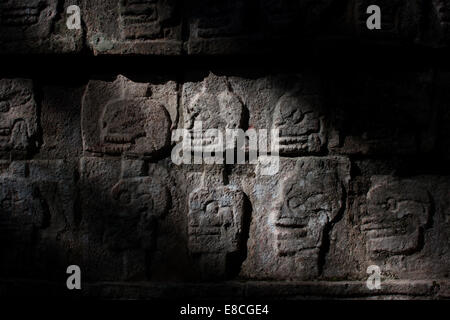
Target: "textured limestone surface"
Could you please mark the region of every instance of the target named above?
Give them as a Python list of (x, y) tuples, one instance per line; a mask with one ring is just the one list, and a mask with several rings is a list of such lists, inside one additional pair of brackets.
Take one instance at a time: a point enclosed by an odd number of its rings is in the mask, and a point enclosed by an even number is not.
[[(21, 295), (82, 297), (219, 300), (224, 299), (450, 299), (450, 76), (448, 58), (450, 39), (450, 0), (233, 0), (1, 0), (0, 5), (0, 296)], [(66, 267), (73, 264), (81, 267), (83, 291), (68, 293)], [(381, 7), (381, 30), (367, 30), (368, 5)], [(366, 286), (369, 266), (378, 266), (381, 273), (381, 289), (371, 290)], [(81, 29), (68, 29), (68, 5), (80, 6)], [(228, 141), (227, 131), (243, 132), (242, 139)], [(236, 162), (244, 154), (244, 163)]]
[[(432, 47), (448, 47), (450, 39), (449, 17), (450, 2), (446, 0), (415, 1), (411, 0), (263, 0), (106, 0), (102, 1), (74, 0), (4, 0), (0, 5), (0, 53), (70, 53), (85, 52), (96, 55), (195, 55), (210, 54), (215, 55), (228, 54), (280, 52), (289, 49), (301, 52), (304, 46), (325, 41), (353, 41), (373, 44), (394, 45), (405, 44)], [(382, 13), (382, 28), (374, 31), (367, 29), (366, 22), (369, 15), (366, 8), (371, 5), (379, 5)], [(77, 5), (80, 9), (81, 29), (68, 29), (66, 22), (74, 18), (66, 9), (71, 5)]]
[[(447, 169), (449, 137), (446, 122), (448, 118), (448, 73), (434, 70), (392, 73), (384, 78), (378, 73), (360, 73), (341, 79), (332, 74), (305, 72), (251, 73), (227, 71), (201, 70), (163, 78), (150, 74), (146, 77), (120, 74), (89, 78), (70, 84), (46, 82), (41, 79), (5, 78), (0, 80), (1, 163), (0, 168), (1, 292), (19, 295), (22, 288), (35, 292), (30, 281), (37, 281), (48, 295), (59, 294), (67, 266), (74, 263), (82, 267), (86, 290), (82, 295), (114, 298), (154, 298), (187, 296), (212, 299), (273, 297), (277, 299), (350, 298), (379, 299), (448, 298), (448, 281), (450, 261), (450, 174)], [(203, 132), (208, 129), (279, 129), (280, 156), (277, 169), (272, 175), (263, 174), (261, 162), (241, 164), (174, 164), (170, 154), (177, 144), (170, 138), (175, 129), (183, 128), (192, 134), (195, 121), (203, 121)], [(365, 284), (369, 265), (379, 265), (383, 284), (381, 291), (370, 291)], [(434, 165), (422, 160), (427, 157), (435, 160)], [(202, 139), (197, 147), (212, 142)]]

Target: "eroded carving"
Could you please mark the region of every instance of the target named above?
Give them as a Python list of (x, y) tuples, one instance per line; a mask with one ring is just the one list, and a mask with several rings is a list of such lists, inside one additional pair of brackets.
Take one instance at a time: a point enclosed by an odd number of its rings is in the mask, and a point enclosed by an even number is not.
[[(184, 120), (184, 127), (190, 131), (194, 146), (203, 146), (207, 145), (211, 146), (215, 143), (212, 137), (205, 137), (205, 131), (209, 129), (220, 129), (224, 134), (226, 129), (235, 129), (242, 128), (244, 117), (244, 106), (240, 98), (231, 90), (226, 78), (217, 76), (211, 73), (204, 81), (201, 88), (193, 88), (189, 86), (184, 86), (184, 95), (186, 100), (184, 104), (185, 119)], [(201, 123), (201, 128), (194, 127), (196, 123)]]
[(150, 40), (168, 37), (170, 38), (170, 31), (171, 21), (175, 18), (176, 2), (160, 0), (120, 0), (119, 5), (121, 33), (123, 39), (128, 40), (137, 39)]
[(278, 101), (275, 108), (272, 125), (274, 129), (279, 129), (279, 153), (282, 155), (298, 155), (310, 153), (319, 153), (322, 149), (325, 143), (325, 137), (323, 119), (320, 113), (319, 106), (314, 97), (303, 97), (297, 92), (289, 92), (282, 96)]
[(43, 39), (49, 36), (52, 24), (56, 14), (57, 0), (5, 0), (0, 3), (0, 24), (2, 28), (2, 32), (0, 34), (0, 39), (8, 41), (20, 41), (24, 39), (42, 38)]
[(167, 188), (153, 177), (145, 176), (133, 176), (133, 172), (127, 173), (129, 167), (133, 168), (133, 160), (122, 162), (122, 178), (111, 188), (111, 196), (113, 201), (114, 211), (111, 217), (109, 226), (105, 234), (106, 237), (115, 249), (125, 249), (134, 248), (153, 249), (156, 239), (156, 228), (159, 220), (166, 212), (169, 206), (169, 194)]
[(197, 16), (192, 26), (192, 32), (197, 33), (193, 36), (200, 38), (207, 38), (224, 37), (238, 35), (244, 29), (244, 13), (245, 1), (237, 1), (221, 0), (217, 1), (205, 0), (198, 4), (198, 8), (199, 12), (195, 14)]
[(28, 152), (33, 145), (33, 140), (37, 131), (37, 123), (36, 104), (34, 99), (32, 82), (30, 80), (16, 79), (0, 79), (0, 155), (8, 155), (12, 152)]
[(372, 178), (372, 185), (367, 195), (367, 216), (363, 217), (361, 229), (366, 235), (368, 239), (367, 244), (367, 249), (372, 256), (376, 256), (381, 254), (390, 255), (396, 255), (411, 254), (419, 250), (421, 246), (421, 239), (423, 231), (427, 224), (431, 213), (431, 200), (426, 190), (412, 180), (402, 180), (390, 177), (381, 176)]
[(174, 84), (158, 85), (153, 85), (142, 83), (135, 83), (122, 76), (118, 76), (114, 82), (92, 81), (88, 84), (83, 100), (82, 111), (82, 130), (84, 151), (116, 155), (123, 154), (137, 154), (151, 156), (156, 154), (170, 143), (171, 119), (166, 107), (171, 108), (173, 103), (172, 95), (176, 96)]
[[(153, 257), (157, 244), (158, 230), (161, 221), (171, 207), (172, 200), (171, 195), (167, 187), (167, 172), (162, 167), (152, 164), (146, 164), (145, 160), (131, 159), (120, 159), (108, 157), (81, 157), (80, 162), (81, 177), (80, 181), (81, 191), (81, 198), (84, 232), (89, 241), (84, 256), (85, 262), (89, 267), (89, 273), (103, 279), (145, 279), (149, 274), (148, 265)], [(110, 271), (105, 274), (105, 268)]]
[(189, 249), (191, 254), (199, 256), (200, 268), (202, 269), (203, 277), (222, 277), (227, 275), (230, 256), (238, 253), (243, 250), (242, 242), (244, 223), (244, 193), (237, 186), (229, 185), (222, 185), (215, 183), (206, 184), (204, 183), (202, 187), (195, 189), (189, 196), (188, 230), (189, 242)]
[(29, 245), (34, 240), (36, 246), (43, 241), (56, 241), (56, 234), (61, 235), (65, 229), (74, 224), (73, 201), (75, 194), (71, 171), (62, 160), (48, 161), (33, 160), (31, 161), (15, 161), (10, 164), (6, 171), (0, 174), (0, 227), (2, 235), (10, 241), (15, 241)]
[(30, 242), (33, 230), (43, 227), (46, 219), (46, 213), (38, 193), (34, 186), (26, 179), (22, 177), (7, 177), (1, 178), (0, 201), (0, 227), (2, 234), (6, 234), (19, 236), (22, 233), (21, 237), (27, 234), (29, 237)]
[(297, 161), (295, 168), (287, 177), (280, 181), (281, 185), (279, 199), (274, 205), (271, 217), (275, 233), (275, 239), (274, 248), (279, 257), (286, 258), (284, 265), (294, 264), (290, 269), (290, 276), (307, 278), (317, 276), (319, 269), (319, 260), (320, 252), (323, 246), (324, 233), (330, 225), (336, 221), (343, 209), (345, 196), (345, 187), (349, 178), (349, 163), (345, 159), (337, 158), (307, 158)]

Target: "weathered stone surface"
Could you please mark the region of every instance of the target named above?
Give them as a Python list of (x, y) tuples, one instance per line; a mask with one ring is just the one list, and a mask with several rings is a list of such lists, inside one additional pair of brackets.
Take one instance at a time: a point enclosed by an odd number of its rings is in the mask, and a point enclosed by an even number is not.
[(190, 193), (189, 198), (188, 228), (189, 244), (190, 253), (194, 255), (194, 259), (198, 260), (203, 278), (219, 278), (227, 276), (234, 270), (229, 270), (233, 263), (237, 260), (244, 250), (245, 214), (245, 196), (238, 186), (234, 185), (220, 185), (220, 178), (215, 179), (212, 172), (205, 171), (203, 175), (203, 185)]
[(322, 245), (323, 232), (328, 223), (332, 223), (342, 209), (343, 203), (343, 188), (338, 178), (333, 170), (318, 170), (314, 171), (314, 165), (308, 164), (299, 164), (295, 171), (290, 175), (281, 181), (281, 193), (280, 202), (275, 205), (274, 212), (274, 223), (276, 227), (276, 250), (280, 256), (286, 256), (295, 255), (318, 256), (319, 250)]
[(446, 274), (445, 267), (441, 267), (438, 261), (445, 263), (449, 258), (448, 245), (436, 250), (440, 243), (448, 241), (448, 230), (446, 230), (445, 218), (448, 214), (448, 204), (446, 198), (449, 191), (449, 185), (445, 178), (433, 176), (423, 176), (412, 179), (403, 179), (386, 176), (373, 176), (371, 180), (371, 186), (366, 196), (366, 202), (362, 210), (361, 229), (365, 236), (365, 241), (368, 258), (383, 268), (388, 276), (404, 278), (422, 278), (426, 273), (441, 277)]
[[(83, 220), (83, 239), (84, 261), (88, 269), (88, 277), (107, 279), (142, 279), (146, 277), (147, 267), (146, 261), (151, 258), (151, 253), (155, 248), (157, 238), (156, 234), (159, 219), (163, 217), (170, 205), (170, 195), (163, 181), (164, 175), (158, 167), (147, 168), (144, 161), (138, 160), (127, 160), (105, 159), (90, 157), (83, 157), (80, 162), (81, 177), (80, 184)], [(91, 198), (92, 193), (98, 194), (95, 200)]]
[(83, 148), (85, 152), (115, 155), (123, 154), (128, 155), (155, 156), (170, 145), (170, 131), (172, 127), (172, 117), (177, 115), (169, 114), (169, 110), (176, 110), (176, 98), (175, 83), (171, 82), (159, 85), (153, 85), (145, 83), (136, 83), (122, 76), (118, 76), (114, 82), (96, 81), (90, 81), (84, 94), (82, 108), (82, 126)]
[(109, 0), (103, 3), (86, 3), (86, 13), (88, 46), (92, 49), (94, 54), (143, 54), (166, 55), (181, 55), (182, 44), (181, 39), (181, 20), (180, 16), (181, 4), (176, 1), (166, 0), (137, 1), (133, 0)]
[[(316, 1), (312, 0), (291, 1), (287, 0), (254, 0), (250, 1), (210, 0), (181, 1), (169, 0), (106, 0), (99, 3), (85, 0), (44, 0), (20, 1), (4, 0), (1, 5), (0, 26), (0, 53), (77, 53), (89, 50), (94, 55), (201, 55), (280, 53), (287, 51), (302, 52), (304, 48), (318, 43), (327, 45), (342, 41), (359, 44), (380, 45), (423, 45), (429, 48), (449, 46), (450, 32), (448, 24), (449, 0), (412, 1), (406, 0), (349, 0), (345, 1), (331, 0)], [(378, 5), (381, 9), (381, 30), (369, 30), (365, 24), (369, 16), (366, 9), (371, 5)], [(81, 30), (69, 30), (66, 23), (70, 16), (66, 11), (68, 5), (79, 5), (81, 15)]]
[(320, 83), (316, 77), (306, 74), (282, 74), (282, 75), (262, 77), (256, 79), (237, 77), (230, 77), (229, 81), (232, 89), (241, 99), (248, 115), (243, 124), (244, 128), (252, 128), (258, 130), (278, 129), (279, 135), (279, 154), (283, 156), (296, 156), (322, 154), (325, 150), (328, 142), (329, 128), (327, 116), (322, 99)]
[(448, 215), (448, 199), (449, 185), (446, 177), (434, 176), (421, 176), (406, 178), (389, 175), (376, 175), (363, 178), (359, 176), (355, 177), (351, 183), (346, 211), (343, 217), (334, 227), (330, 235), (330, 247), (325, 261), (323, 277), (331, 279), (340, 279), (345, 278), (362, 279), (366, 278), (366, 268), (371, 265), (378, 265), (382, 271), (382, 276), (388, 279), (423, 279), (428, 277), (445, 278), (448, 273), (447, 262), (449, 258), (449, 247), (439, 245), (448, 242), (448, 228), (445, 220)]
[(297, 40), (308, 41), (312, 37), (321, 37), (321, 24), (336, 26), (334, 22), (340, 19), (345, 21), (345, 12), (339, 11), (331, 13), (335, 0), (320, 1), (312, 1), (308, 0), (296, 1), (283, 0), (279, 1), (268, 0), (248, 1), (231, 1), (227, 0), (213, 1), (206, 0), (204, 1), (191, 1), (187, 4), (188, 9), (183, 18), (189, 23), (189, 38), (185, 43), (185, 50), (189, 55), (206, 54), (215, 55), (222, 54), (278, 52), (287, 48), (295, 49)]
[(0, 5), (0, 53), (53, 53), (76, 52), (80, 51), (82, 47), (82, 30), (69, 30), (66, 26), (66, 15), (60, 10), (66, 10), (60, 6), (64, 1), (60, 0), (26, 0), (22, 1), (12, 0), (5, 0)]
[(25, 157), (37, 147), (36, 135), (38, 130), (37, 115), (37, 106), (34, 98), (33, 85), (32, 80), (20, 79), (0, 79), (0, 157), (4, 159)]
[[(129, 77), (79, 74), (69, 79), (51, 79), (45, 75), (27, 74), (34, 81), (19, 79), (1, 79), (1, 124), (5, 129), (1, 146), (0, 177), (0, 296), (28, 287), (36, 293), (36, 282), (44, 286), (43, 294), (54, 295), (65, 289), (66, 267), (73, 263), (81, 266), (84, 291), (80, 295), (114, 298), (184, 298), (228, 299), (234, 295), (239, 298), (290, 299), (330, 298), (385, 299), (448, 298), (448, 280), (450, 260), (450, 214), (448, 73), (435, 68), (423, 71), (388, 73), (364, 71), (342, 73), (281, 70), (273, 71), (202, 69), (194, 67), (158, 78), (153, 72), (122, 71)], [(257, 163), (216, 165), (198, 164), (176, 164), (170, 156), (176, 145), (169, 139), (174, 128), (184, 128), (195, 134), (211, 129), (279, 129), (282, 141), (280, 162), (273, 175), (266, 175), (267, 161), (276, 159), (273, 154), (259, 158)], [(381, 290), (369, 290), (366, 285), (370, 265), (381, 267)], [(201, 131), (195, 131), (195, 121), (203, 121)], [(33, 281), (12, 282), (19, 277), (29, 277)], [(201, 141), (202, 147), (212, 141)]]
[(317, 105), (313, 101), (311, 102), (295, 93), (287, 93), (279, 99), (275, 108), (273, 123), (273, 129), (278, 129), (280, 137), (279, 144), (279, 153), (282, 155), (295, 155), (320, 153), (326, 140), (324, 130), (323, 119), (321, 119)]
[(368, 238), (367, 249), (371, 255), (381, 255), (385, 254), (389, 255), (410, 254), (420, 249), (421, 244), (420, 240), (423, 236), (423, 230), (429, 222), (431, 214), (431, 200), (428, 194), (413, 181), (409, 180), (395, 180), (383, 176), (379, 177), (373, 177), (372, 186), (367, 195), (367, 216), (363, 217), (361, 228)]
[(373, 154), (403, 155), (430, 152), (434, 150), (436, 142), (436, 123), (438, 114), (432, 98), (433, 82), (432, 74), (428, 72), (413, 72), (409, 73), (393, 73), (388, 76), (390, 80), (386, 80), (386, 75), (375, 74), (355, 75), (345, 86), (341, 87), (338, 79), (332, 80), (333, 86), (337, 86), (330, 94), (335, 111), (334, 118), (332, 122), (333, 134), (330, 138), (329, 150), (335, 153), (368, 155)]
[[(229, 181), (241, 180), (244, 192), (249, 195), (253, 213), (248, 244), (248, 256), (242, 267), (241, 276), (262, 279), (266, 278), (287, 279), (311, 279), (320, 276), (325, 248), (328, 246), (328, 233), (331, 228), (341, 217), (345, 208), (345, 190), (350, 177), (350, 163), (347, 158), (333, 157), (307, 157), (295, 159), (282, 159), (279, 174), (272, 176), (240, 177), (234, 177)], [(283, 172), (290, 172), (286, 176)]]
[(31, 161), (16, 161), (11, 163), (7, 169), (0, 173), (0, 209), (1, 249), (2, 255), (0, 271), (3, 276), (18, 276), (22, 277), (33, 276), (52, 278), (56, 276), (47, 270), (60, 267), (65, 268), (71, 254), (68, 250), (74, 242), (72, 231), (77, 223), (74, 199), (76, 195), (74, 180), (74, 168), (69, 163), (59, 160), (54, 161), (38, 160)]
[(245, 51), (249, 49), (248, 45), (250, 29), (250, 6), (248, 2), (239, 0), (239, 1), (222, 0), (218, 1), (200, 0), (202, 1), (193, 1), (188, 3), (187, 19), (189, 26), (189, 39), (186, 44), (188, 54), (212, 54), (233, 53)]
[(42, 133), (42, 142), (37, 157), (44, 159), (74, 159), (82, 155), (83, 149), (81, 134), (81, 105), (82, 97), (86, 86), (71, 86), (71, 87), (47, 85), (43, 89), (40, 121), (41, 127), (45, 128)]
[(211, 73), (201, 82), (188, 82), (183, 85), (182, 103), (183, 117), (183, 128), (188, 129), (193, 140), (192, 144), (195, 151), (201, 146), (205, 146), (214, 147), (217, 143), (213, 137), (209, 137), (205, 132), (209, 129), (219, 129), (224, 136), (226, 129), (239, 129), (243, 128), (245, 119), (245, 108), (239, 96), (230, 89), (230, 85), (227, 78), (214, 75), (215, 74)]

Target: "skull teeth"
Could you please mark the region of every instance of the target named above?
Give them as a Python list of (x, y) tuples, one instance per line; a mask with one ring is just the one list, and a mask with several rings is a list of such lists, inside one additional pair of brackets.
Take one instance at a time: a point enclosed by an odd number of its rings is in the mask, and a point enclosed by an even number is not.
[(113, 143), (129, 143), (131, 142), (131, 138), (130, 136), (122, 135), (108, 135), (104, 137), (104, 141), (106, 142)]

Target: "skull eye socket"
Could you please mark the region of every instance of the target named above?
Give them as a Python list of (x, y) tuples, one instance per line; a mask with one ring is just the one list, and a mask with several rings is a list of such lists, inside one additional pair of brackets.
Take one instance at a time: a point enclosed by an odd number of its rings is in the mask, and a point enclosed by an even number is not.
[(288, 207), (291, 209), (296, 209), (300, 206), (302, 202), (300, 198), (296, 197), (293, 197), (288, 200)]

